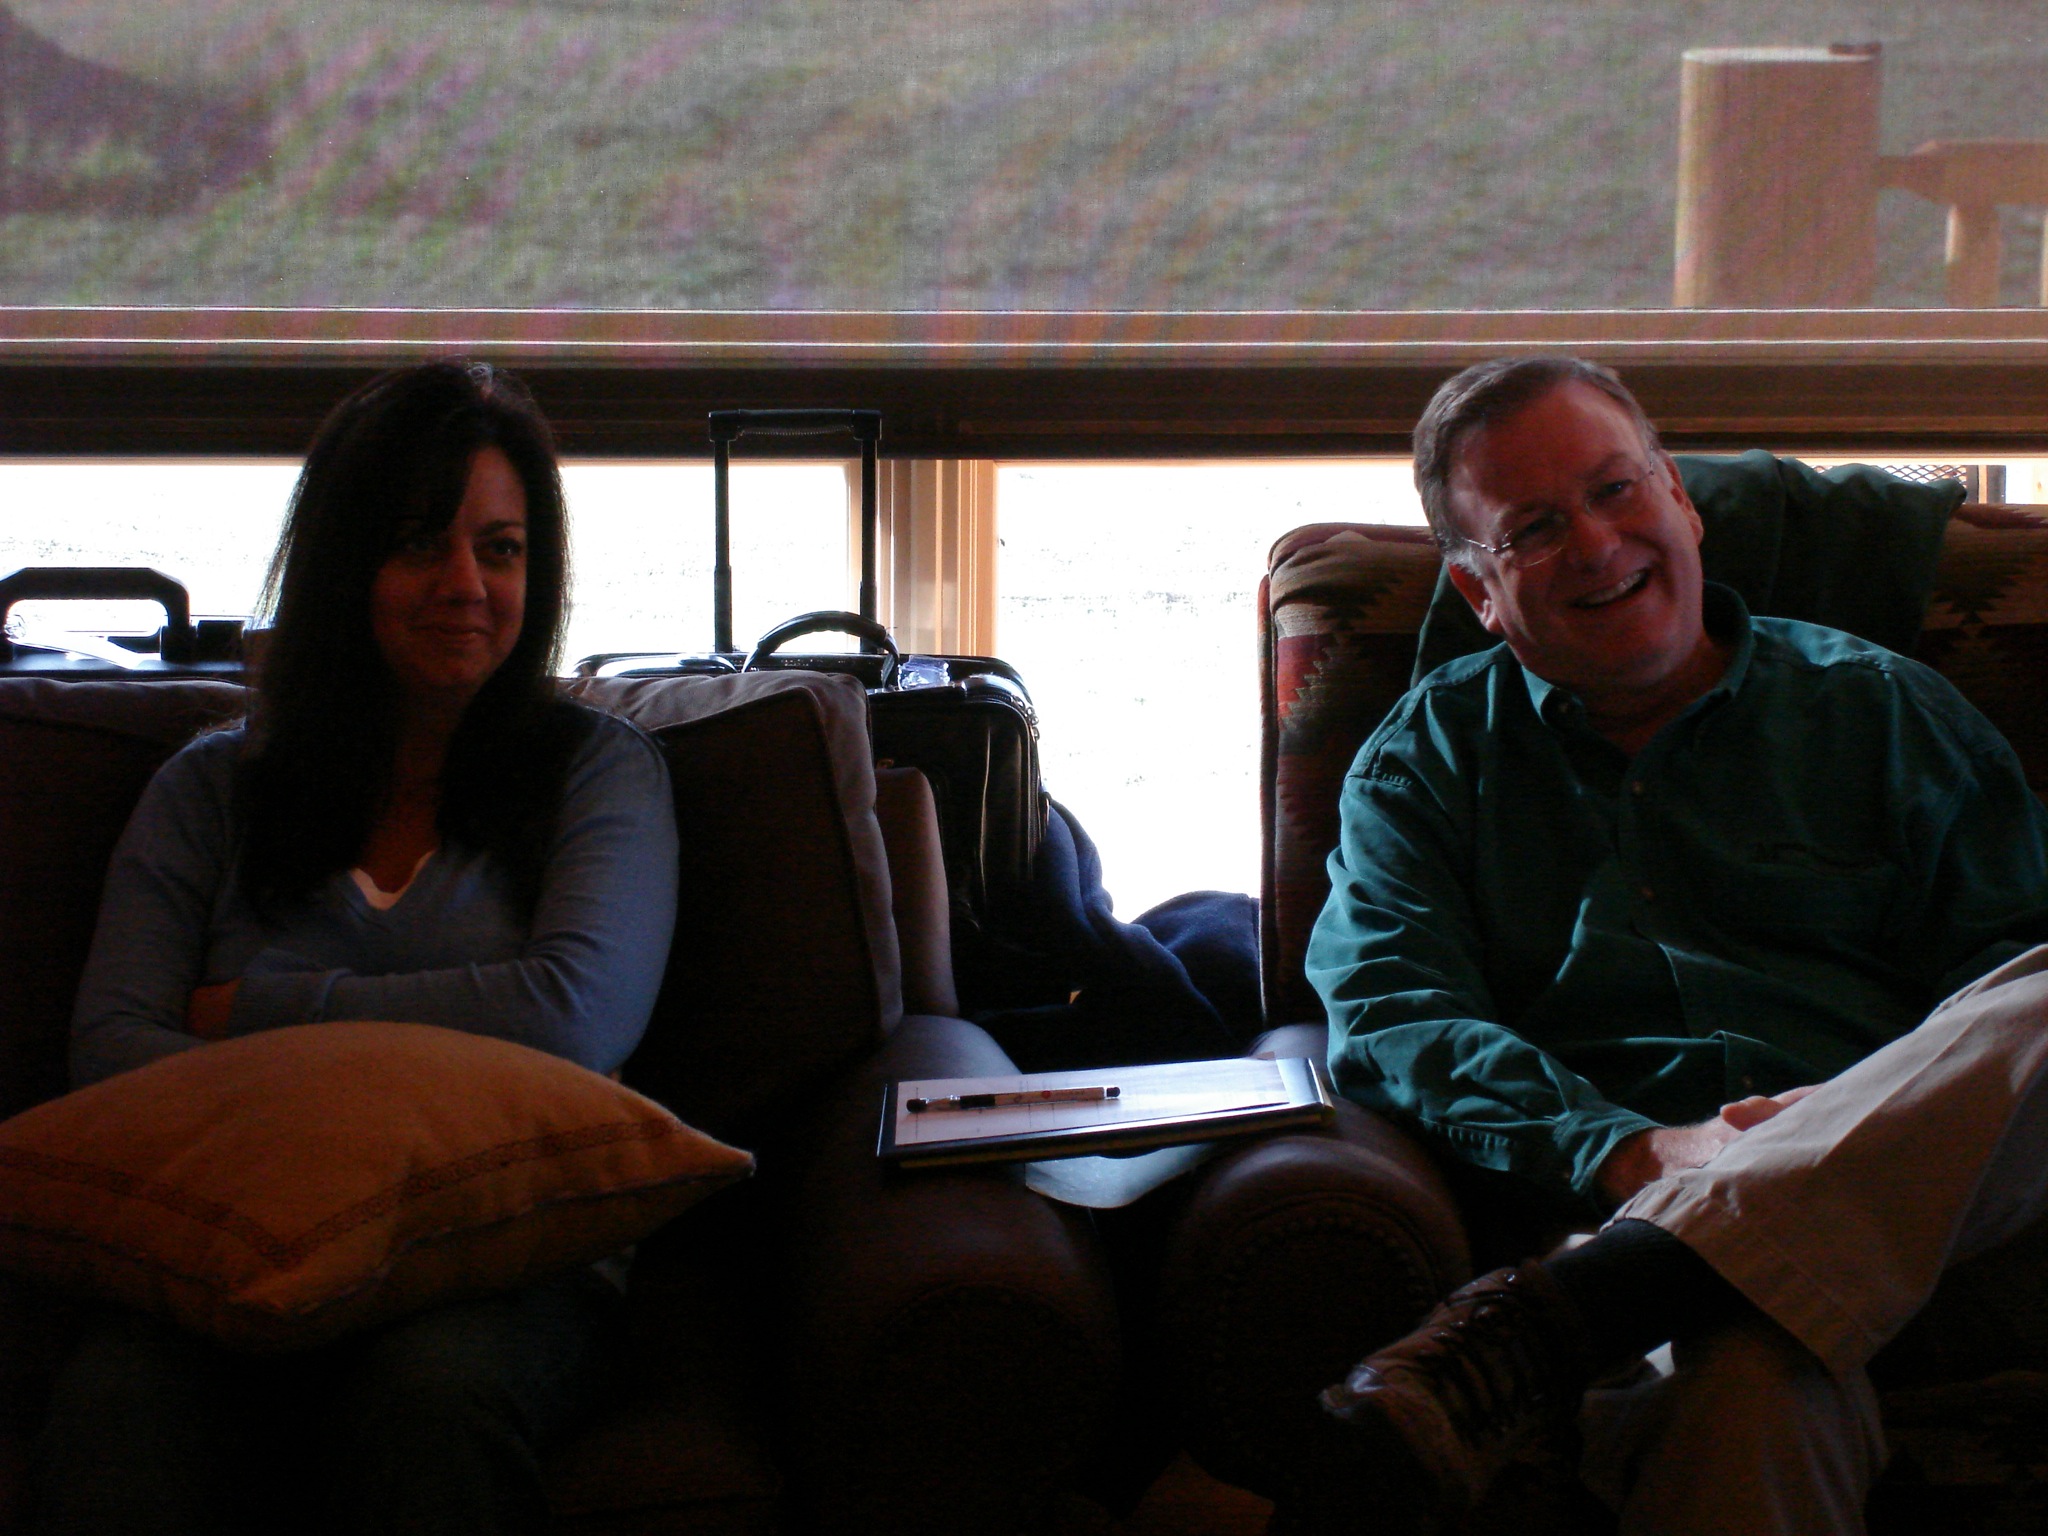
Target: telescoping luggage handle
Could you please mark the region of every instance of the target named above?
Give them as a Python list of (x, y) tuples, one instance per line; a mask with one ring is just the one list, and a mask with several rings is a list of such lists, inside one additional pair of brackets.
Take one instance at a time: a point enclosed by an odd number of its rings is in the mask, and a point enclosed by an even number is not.
[(159, 638), (159, 654), (164, 661), (183, 662), (193, 659), (194, 637), (187, 591), (175, 578), (153, 569), (138, 567), (99, 567), (47, 566), (23, 568), (0, 580), (0, 660), (12, 659), (12, 645), (3, 638), (6, 621), (15, 603), (32, 600), (91, 600), (130, 599), (154, 601), (163, 607), (167, 619)]
[[(881, 434), (881, 412), (873, 410), (815, 408), (769, 410), (722, 410), (709, 413), (709, 432), (714, 448), (714, 652), (733, 655), (729, 480), (731, 443), (743, 434), (806, 435), (848, 432), (860, 441), (862, 462), (862, 539), (859, 617), (873, 624), (878, 606), (876, 579), (878, 442)], [(864, 651), (874, 649), (866, 633), (861, 631)]]

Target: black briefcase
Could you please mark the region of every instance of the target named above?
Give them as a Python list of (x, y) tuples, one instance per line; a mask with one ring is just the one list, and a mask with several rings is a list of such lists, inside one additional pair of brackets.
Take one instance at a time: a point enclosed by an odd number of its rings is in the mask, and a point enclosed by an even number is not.
[[(998, 936), (1006, 918), (1022, 905), (1046, 826), (1048, 803), (1039, 772), (1036, 716), (1023, 680), (1012, 666), (994, 657), (903, 653), (877, 618), (877, 470), (880, 412), (856, 410), (733, 410), (709, 414), (714, 460), (714, 637), (711, 651), (685, 654), (607, 653), (577, 663), (578, 675), (638, 676), (793, 669), (850, 673), (867, 688), (870, 732), (878, 764), (919, 768), (932, 784), (951, 894), (956, 981), (964, 1008), (971, 1010), (993, 991), (1008, 948)], [(862, 455), (860, 612), (824, 610), (803, 614), (773, 628), (746, 652), (733, 646), (730, 545), (730, 452), (735, 439), (752, 434), (852, 433)], [(809, 634), (850, 633), (861, 641), (858, 653), (793, 652), (783, 648)]]

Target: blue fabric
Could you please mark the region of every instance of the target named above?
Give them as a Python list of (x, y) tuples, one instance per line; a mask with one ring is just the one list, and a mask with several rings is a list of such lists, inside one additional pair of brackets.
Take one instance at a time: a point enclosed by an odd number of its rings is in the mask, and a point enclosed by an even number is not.
[(231, 782), (244, 733), (238, 728), (202, 737), (169, 761), (147, 788), (115, 852), (73, 1018), (73, 1079), (79, 1086), (202, 1043), (185, 1029), (186, 1000), (198, 985), (241, 979), (229, 1026), (231, 1034), (332, 1019), (385, 1019), (432, 1024), (506, 1038), (608, 1073), (623, 1063), (640, 1037), (657, 996), (674, 922), (677, 843), (666, 765), (651, 740), (615, 716), (594, 716), (591, 736), (570, 764), (557, 836), (530, 921), (492, 857), (446, 844), (430, 857), (396, 906), (376, 912), (347, 873), (339, 871), (294, 908), (268, 920), (251, 907), (233, 872), (236, 834)]
[(1839, 632), (1777, 618), (1751, 621), (1730, 589), (1708, 586), (1708, 626), (1735, 647), (1725, 678), (1631, 760), (1589, 728), (1577, 700), (1527, 673), (1504, 647), (1447, 664), (1409, 693), (1363, 747), (1342, 789), (1342, 843), (1330, 858), (1332, 893), (1309, 943), (1307, 970), (1329, 1010), (1333, 1075), (1346, 1094), (1425, 1131), (1458, 1157), (1590, 1198), (1597, 1166), (1621, 1138), (1652, 1125), (1698, 1121), (1729, 1100), (1824, 1080), (1916, 1026), (1937, 1000), (2048, 934), (2048, 813), (2029, 791), (2015, 755), (1989, 724), (1931, 669)]
[(1115, 918), (1095, 845), (1070, 811), (1054, 801), (1027, 899), (1006, 918), (1001, 934), (1019, 990), (1037, 986), (1058, 1000), (977, 1011), (973, 1014), (1023, 1070), (1036, 1071), (1237, 1055), (1259, 1027), (1257, 968), (1257, 903), (1247, 895), (1199, 891), (1174, 898), (1127, 923)]

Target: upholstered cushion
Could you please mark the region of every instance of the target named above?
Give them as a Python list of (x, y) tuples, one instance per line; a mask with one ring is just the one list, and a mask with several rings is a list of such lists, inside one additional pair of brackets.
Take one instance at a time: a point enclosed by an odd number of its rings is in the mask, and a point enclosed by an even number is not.
[(887, 857), (874, 809), (875, 781), (867, 743), (865, 693), (853, 677), (806, 672), (769, 672), (738, 676), (592, 680), (573, 685), (578, 696), (635, 720), (663, 745), (673, 777), (680, 845), (678, 922), (665, 982), (643, 1045), (626, 1069), (627, 1080), (712, 1133), (748, 1142), (765, 1118), (876, 1044), (902, 1016), (900, 972)]
[(751, 1168), (751, 1156), (696, 1132), (650, 1100), (600, 1075), (526, 1046), (424, 1025), (368, 1022), (295, 1026), (190, 1050), (38, 1106), (0, 1125), (0, 1266), (162, 1314), (232, 1345), (259, 1350), (305, 1347), (453, 1296), (485, 1293), (616, 1252)]
[(2041, 706), (2048, 683), (2048, 518), (2041, 510), (1974, 505), (1963, 507), (1949, 525), (1916, 656), (1944, 674), (2014, 745), (2035, 794), (2048, 798), (2048, 711)]
[(70, 1010), (93, 931), (107, 861), (143, 787), (165, 759), (197, 731), (239, 712), (244, 695), (237, 687), (207, 682), (100, 683), (0, 677), (0, 1119), (63, 1091)]

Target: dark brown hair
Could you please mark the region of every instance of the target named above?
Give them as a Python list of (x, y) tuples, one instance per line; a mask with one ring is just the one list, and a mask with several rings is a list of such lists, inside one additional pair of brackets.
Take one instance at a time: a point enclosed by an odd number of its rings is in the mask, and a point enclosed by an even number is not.
[(499, 853), (528, 901), (536, 894), (567, 762), (589, 726), (584, 712), (559, 700), (554, 679), (568, 592), (566, 516), (551, 432), (523, 384), (485, 363), (437, 362), (383, 374), (342, 400), (318, 430), (293, 493), (257, 614), (270, 625), (238, 787), (245, 832), (241, 868), (250, 896), (261, 904), (291, 899), (359, 858), (388, 791), (398, 733), (399, 688), (372, 634), (370, 588), (396, 546), (401, 526), (446, 529), (460, 505), (475, 454), (488, 447), (502, 451), (518, 476), (526, 502), (527, 580), (523, 626), (510, 655), (471, 700), (449, 749), (439, 819), (442, 836)]

